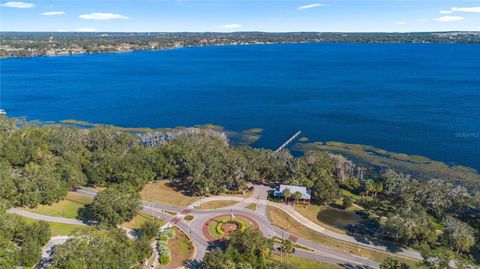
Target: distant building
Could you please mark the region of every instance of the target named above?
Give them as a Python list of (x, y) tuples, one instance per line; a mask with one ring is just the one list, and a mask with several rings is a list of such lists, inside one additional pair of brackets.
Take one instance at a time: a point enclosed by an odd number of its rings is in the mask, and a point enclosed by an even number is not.
[(297, 192), (300, 192), (302, 195), (301, 201), (304, 202), (310, 202), (311, 198), (311, 192), (309, 189), (308, 191), (306, 187), (301, 186), (285, 185), (281, 184), (275, 188), (273, 195), (276, 198), (283, 198), (283, 193), (285, 189), (289, 189), (289, 190), (292, 195)]

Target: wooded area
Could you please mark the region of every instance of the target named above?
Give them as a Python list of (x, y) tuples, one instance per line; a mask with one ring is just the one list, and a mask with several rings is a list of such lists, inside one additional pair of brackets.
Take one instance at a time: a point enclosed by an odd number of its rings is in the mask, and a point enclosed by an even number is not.
[[(23, 206), (34, 207), (40, 204), (51, 204), (64, 198), (68, 191), (79, 186), (108, 187), (97, 195), (93, 203), (82, 210), (82, 217), (98, 222), (100, 229), (88, 231), (90, 238), (112, 238), (102, 251), (114, 253), (116, 248), (121, 248), (125, 255), (124, 264), (132, 264), (147, 256), (148, 244), (139, 241), (135, 247), (125, 247), (124, 237), (112, 227), (133, 218), (141, 208), (140, 191), (147, 182), (169, 179), (177, 190), (192, 195), (211, 195), (246, 189), (248, 182), (278, 183), (305, 186), (312, 190), (312, 202), (316, 204), (328, 204), (342, 198), (350, 205), (350, 198), (343, 198), (342, 189), (362, 197), (357, 203), (364, 207), (366, 213), (378, 215), (379, 233), (368, 235), (380, 240), (389, 240), (419, 249), (432, 264), (444, 264), (450, 259), (471, 263), (479, 261), (480, 193), (471, 193), (460, 184), (445, 183), (442, 179), (416, 179), (392, 170), (382, 171), (363, 179), (354, 176), (355, 164), (342, 156), (321, 152), (311, 151), (300, 157), (294, 157), (286, 150), (276, 153), (270, 150), (230, 145), (223, 140), (212, 137), (178, 137), (164, 144), (153, 147), (145, 146), (136, 135), (107, 127), (81, 128), (58, 124), (41, 125), (12, 118), (0, 117), (0, 208), (0, 257), (14, 257), (10, 259), (0, 259), (7, 265), (30, 265), (38, 258), (40, 248), (48, 237), (43, 224), (39, 227), (30, 227), (14, 216), (5, 212), (10, 206)], [(68, 261), (76, 261), (90, 249), (89, 241), (81, 243), (83, 239), (63, 246), (59, 255), (65, 258), (55, 261), (59, 268), (69, 268)], [(236, 262), (243, 262), (242, 254), (227, 249), (227, 258), (220, 252), (211, 252), (208, 259), (232, 259)], [(252, 264), (253, 268), (265, 268), (253, 264), (263, 264), (259, 255)], [(24, 256), (20, 253), (26, 249), (37, 256)]]

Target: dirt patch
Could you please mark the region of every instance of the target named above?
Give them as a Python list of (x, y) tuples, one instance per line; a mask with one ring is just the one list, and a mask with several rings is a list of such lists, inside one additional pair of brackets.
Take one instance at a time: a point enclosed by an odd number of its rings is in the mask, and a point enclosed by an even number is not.
[(230, 235), (230, 234), (239, 229), (239, 225), (237, 223), (233, 222), (226, 222), (221, 225), (221, 228), (224, 232), (224, 237), (228, 238)]

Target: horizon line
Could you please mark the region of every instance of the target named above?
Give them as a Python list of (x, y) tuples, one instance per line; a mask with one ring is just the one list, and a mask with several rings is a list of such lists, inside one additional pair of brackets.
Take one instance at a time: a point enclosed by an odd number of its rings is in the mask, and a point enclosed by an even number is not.
[(351, 34), (355, 34), (386, 33), (403, 34), (412, 33), (456, 33), (460, 32), (473, 33), (480, 33), (480, 30), (456, 30), (434, 31), (233, 31), (229, 32), (221, 31), (55, 31), (24, 31), (0, 30), (0, 33), (59, 33), (57, 34), (66, 33), (75, 33), (79, 34), (86, 33), (215, 33), (224, 34), (247, 33), (270, 33), (274, 34), (291, 33), (334, 33)]

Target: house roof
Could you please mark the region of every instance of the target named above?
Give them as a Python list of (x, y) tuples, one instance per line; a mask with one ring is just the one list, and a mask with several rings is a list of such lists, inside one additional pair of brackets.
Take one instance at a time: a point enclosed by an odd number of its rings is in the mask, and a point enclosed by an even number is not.
[(302, 186), (285, 185), (281, 184), (275, 188), (274, 196), (278, 197), (282, 197), (283, 195), (283, 191), (288, 188), (293, 195), (296, 192), (300, 192), (302, 195), (302, 199), (311, 199), (311, 191), (307, 190), (307, 188)]

